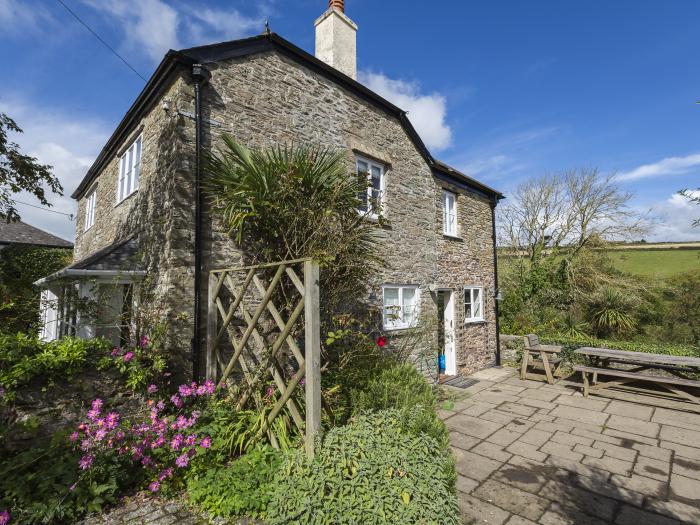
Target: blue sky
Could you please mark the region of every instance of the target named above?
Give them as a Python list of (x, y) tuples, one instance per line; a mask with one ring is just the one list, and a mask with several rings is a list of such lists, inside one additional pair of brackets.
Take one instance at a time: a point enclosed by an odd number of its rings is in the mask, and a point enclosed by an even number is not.
[[(617, 173), (620, 186), (635, 193), (634, 207), (651, 208), (664, 220), (648, 238), (659, 240), (700, 240), (700, 230), (690, 228), (690, 221), (700, 213), (675, 194), (680, 188), (700, 186), (700, 32), (700, 1), (593, 0), (575, 3), (556, 0), (446, 1), (346, 0), (346, 12), (358, 25), (358, 79), (410, 112), (410, 117), (437, 157), (507, 193), (528, 177), (584, 166)], [(55, 168), (69, 196), (140, 89), (145, 83), (106, 49), (55, 0), (0, 0), (0, 59), (5, 71), (0, 77), (0, 110), (15, 118), (26, 133), (16, 139), (27, 150)], [(328, 6), (325, 0), (206, 1), (164, 0), (63, 0), (147, 78), (166, 50), (260, 34), (267, 18), (273, 30), (308, 51), (314, 50), (313, 20)], [(20, 205), (25, 220), (67, 238), (73, 238), (74, 224), (65, 217)], [(76, 205), (67, 197), (55, 199), (55, 210), (71, 213)]]

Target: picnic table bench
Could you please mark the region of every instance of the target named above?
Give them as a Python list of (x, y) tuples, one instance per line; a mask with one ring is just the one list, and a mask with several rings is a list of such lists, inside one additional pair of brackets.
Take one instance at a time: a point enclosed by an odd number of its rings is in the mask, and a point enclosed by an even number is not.
[[(527, 379), (542, 380), (542, 376), (530, 374), (527, 372), (528, 367), (539, 368), (543, 369), (545, 373), (544, 379), (550, 384), (554, 384), (554, 376), (559, 371), (562, 361), (559, 355), (563, 347), (554, 345), (545, 345), (541, 344), (537, 335), (533, 334), (524, 335), (524, 345), (523, 356), (521, 366), (520, 379), (523, 380)], [(557, 367), (552, 372), (552, 366)]]
[[(700, 373), (700, 358), (683, 356), (676, 356), (590, 347), (581, 347), (574, 352), (587, 358), (589, 365), (575, 365), (574, 370), (582, 373), (584, 388), (583, 394), (587, 397), (590, 392), (634, 382), (646, 382), (653, 383), (678, 396), (696, 403), (700, 403), (700, 398), (680, 387), (695, 388), (700, 388), (700, 381), (688, 376)], [(641, 373), (649, 370), (663, 370), (673, 375), (661, 375)], [(607, 376), (614, 379), (604, 382), (598, 382), (598, 376)], [(611, 367), (610, 364), (627, 365), (629, 368)], [(589, 382), (589, 373), (592, 377)]]

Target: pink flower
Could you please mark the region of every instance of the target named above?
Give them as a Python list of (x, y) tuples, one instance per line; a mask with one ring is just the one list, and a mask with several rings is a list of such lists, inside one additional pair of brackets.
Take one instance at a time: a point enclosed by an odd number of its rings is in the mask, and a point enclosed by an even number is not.
[(119, 424), (120, 418), (119, 414), (115, 412), (111, 412), (106, 416), (105, 421), (105, 423), (106, 427), (110, 430), (114, 429)]
[(206, 393), (212, 395), (215, 391), (216, 386), (215, 384), (211, 379), (209, 379), (204, 383), (205, 391)]
[(200, 444), (201, 447), (207, 449), (211, 447), (211, 443), (212, 443), (211, 439), (209, 436), (205, 436), (205, 437), (201, 439)]
[(112, 351), (110, 355), (113, 357), (114, 357), (118, 356), (121, 352), (121, 350), (119, 347), (115, 347)]
[(174, 436), (175, 437), (171, 440), (170, 445), (171, 449), (175, 451), (179, 450), (182, 446), (184, 438), (181, 434), (178, 434)]
[(149, 489), (150, 491), (155, 493), (156, 491), (157, 493), (160, 488), (160, 482), (156, 481), (153, 481), (153, 482), (149, 484)]
[(124, 362), (128, 362), (134, 357), (134, 353), (130, 351), (126, 353), (122, 358)]
[(174, 394), (175, 395), (172, 395), (170, 399), (173, 404), (176, 408), (182, 408), (183, 404), (184, 404), (182, 400), (178, 395)]
[(173, 469), (174, 468), (170, 467), (165, 469), (159, 474), (159, 481), (162, 481), (172, 476), (173, 474)]
[(180, 385), (178, 390), (180, 395), (185, 398), (190, 396), (194, 393), (192, 388), (190, 386), (186, 385)]
[(149, 394), (153, 394), (157, 392), (158, 391), (158, 387), (154, 384), (152, 384), (148, 386), (147, 391)]
[(189, 462), (189, 458), (187, 454), (183, 454), (180, 456), (178, 456), (175, 462), (178, 467), (183, 468), (187, 466)]
[(104, 403), (102, 399), (98, 398), (97, 398), (92, 402), (91, 407), (92, 409), (98, 412), (100, 412), (102, 408)]
[(85, 470), (89, 469), (92, 465), (94, 461), (95, 457), (95, 456), (91, 454), (87, 454), (80, 459), (79, 464), (80, 469)]
[(271, 386), (267, 388), (266, 393), (266, 397), (272, 397), (274, 393), (274, 388)]
[(3, 510), (0, 514), (0, 525), (6, 525), (9, 523), (10, 519), (10, 514), (8, 510)]
[(197, 437), (195, 436), (197, 435), (193, 434), (186, 437), (184, 442), (186, 446), (190, 447), (194, 445), (196, 442)]
[(140, 346), (143, 348), (148, 345), (149, 341), (149, 338), (145, 335), (143, 335), (140, 339)]
[(78, 440), (79, 438), (79, 433), (76, 431), (72, 433), (71, 434), (69, 438), (71, 442), (74, 442)]
[(101, 441), (105, 438), (107, 434), (107, 430), (103, 429), (99, 429), (95, 434), (95, 440), (97, 441)]

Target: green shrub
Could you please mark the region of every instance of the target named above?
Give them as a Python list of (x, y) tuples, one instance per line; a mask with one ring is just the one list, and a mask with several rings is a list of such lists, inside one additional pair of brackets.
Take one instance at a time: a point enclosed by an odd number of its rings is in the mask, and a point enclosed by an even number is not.
[(111, 346), (106, 341), (99, 339), (88, 340), (66, 337), (59, 340), (48, 342), (42, 342), (38, 338), (21, 333), (12, 335), (0, 334), (0, 385), (10, 393), (17, 388), (39, 377), (46, 381), (67, 379), (73, 374), (83, 369), (90, 360), (103, 354)]
[(51, 444), (37, 446), (20, 453), (0, 453), (0, 509), (11, 509), (12, 523), (33, 524), (56, 523), (72, 523), (87, 512), (98, 512), (107, 504), (116, 503), (120, 491), (131, 482), (130, 474), (116, 459), (88, 472), (79, 470), (77, 466), (81, 454), (68, 448), (65, 435), (57, 435)]
[(274, 478), (282, 462), (282, 453), (268, 446), (264, 446), (253, 449), (238, 459), (225, 466), (211, 468), (196, 476), (187, 480), (187, 490), (190, 500), (213, 516), (229, 518), (239, 516), (246, 516), (258, 518), (265, 518), (268, 505), (274, 490)]
[(446, 447), (449, 441), (448, 431), (435, 412), (437, 401), (432, 388), (412, 364), (388, 364), (385, 368), (378, 370), (376, 374), (362, 390), (357, 389), (352, 392), (352, 401), (353, 415), (358, 415), (367, 411), (377, 411), (387, 409), (397, 409), (401, 416), (404, 428), (416, 435), (423, 433), (432, 437), (440, 444)]
[(331, 429), (317, 444), (317, 454), (312, 461), (300, 450), (289, 454), (276, 480), (277, 487), (268, 507), (268, 522), (273, 525), (293, 523), (310, 524), (380, 524), (387, 523), (456, 524), (458, 511), (453, 484), (454, 468), (449, 455), (436, 440), (426, 435), (416, 435), (404, 429), (402, 414), (397, 410), (386, 410), (357, 417), (346, 426)]

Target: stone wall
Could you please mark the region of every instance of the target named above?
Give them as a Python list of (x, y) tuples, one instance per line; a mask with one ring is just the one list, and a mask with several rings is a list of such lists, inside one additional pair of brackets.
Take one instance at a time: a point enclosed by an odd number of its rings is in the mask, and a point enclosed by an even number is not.
[[(483, 324), (464, 326), (459, 322), (457, 335), (459, 370), (465, 373), (493, 362), (495, 350), (495, 326), (493, 312), (493, 269), (490, 208), (488, 201), (457, 189), (462, 241), (456, 241), (442, 237), (441, 184), (433, 177), (431, 170), (397, 119), (324, 77), (273, 51), (209, 65), (213, 76), (203, 92), (204, 148), (219, 148), (223, 132), (250, 147), (311, 143), (347, 151), (348, 170), (353, 172), (356, 153), (375, 159), (386, 165), (384, 213), (387, 225), (377, 226), (387, 267), (370, 285), (367, 299), (381, 306), (381, 283), (419, 285), (421, 316), (427, 319), (437, 319), (436, 295), (428, 289), (433, 284), (448, 285), (456, 292), (459, 319), (462, 286), (475, 283), (484, 287), (486, 319)], [(163, 93), (172, 110), (164, 112), (158, 103), (143, 119), (144, 143), (140, 191), (114, 207), (118, 170), (116, 158), (111, 161), (99, 178), (95, 227), (76, 238), (77, 258), (105, 246), (125, 232), (137, 231), (149, 274), (150, 289), (165, 305), (175, 338), (184, 350), (192, 335), (194, 236), (194, 122), (182, 113), (194, 112), (193, 86), (185, 71)], [(203, 309), (206, 304), (207, 273), (210, 269), (240, 265), (244, 255), (205, 207)], [(82, 202), (78, 214), (79, 225), (85, 209)]]
[[(495, 287), (492, 217), (490, 201), (478, 195), (441, 182), (435, 194), (438, 210), (437, 217), (439, 286), (449, 288), (455, 293), (455, 320), (457, 369), (459, 374), (468, 374), (476, 370), (495, 364), (496, 348), (496, 302), (494, 297)], [(484, 322), (465, 323), (464, 286), (482, 286), (483, 291)], [(442, 207), (443, 189), (456, 193), (457, 233), (456, 238), (443, 235), (443, 222)]]

